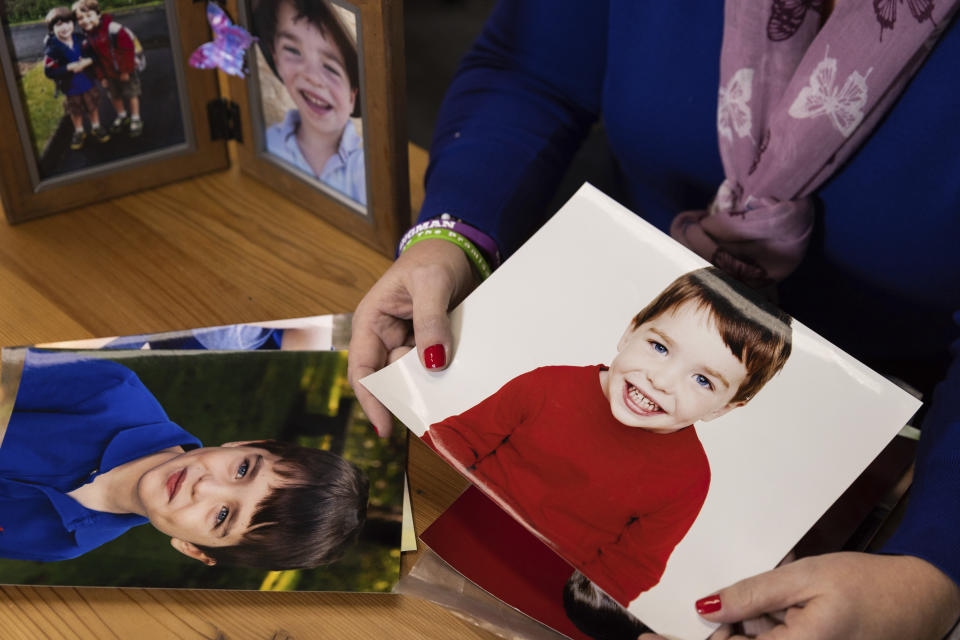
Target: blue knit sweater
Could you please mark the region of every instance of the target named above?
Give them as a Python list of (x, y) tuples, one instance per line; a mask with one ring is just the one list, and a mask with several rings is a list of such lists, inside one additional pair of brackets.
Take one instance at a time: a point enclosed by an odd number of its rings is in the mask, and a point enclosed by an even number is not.
[[(489, 233), (508, 256), (547, 218), (546, 206), (570, 160), (593, 123), (602, 118), (631, 209), (665, 231), (675, 212), (706, 206), (723, 178), (715, 130), (723, 3), (676, 0), (668, 2), (549, 0), (501, 0), (477, 42), (464, 60), (443, 104), (432, 147), (421, 220), (448, 212)], [(816, 194), (820, 203), (817, 229), (803, 266), (780, 287), (782, 306), (805, 324), (869, 364), (929, 389), (931, 380), (947, 376), (948, 346), (959, 335), (952, 315), (960, 306), (960, 88), (955, 65), (960, 58), (960, 29), (953, 24), (872, 137)], [(960, 520), (960, 365), (952, 366), (924, 424), (911, 510), (887, 550), (926, 557), (960, 583), (960, 553), (953, 542)]]

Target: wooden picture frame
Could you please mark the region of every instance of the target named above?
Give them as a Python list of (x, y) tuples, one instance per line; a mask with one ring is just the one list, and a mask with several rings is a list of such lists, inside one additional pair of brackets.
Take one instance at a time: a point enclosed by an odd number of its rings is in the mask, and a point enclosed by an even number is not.
[[(239, 23), (260, 39), (250, 49), (246, 58), (249, 72), (245, 79), (229, 77), (229, 93), (238, 106), (243, 140), (238, 146), (238, 160), (241, 170), (269, 184), (294, 201), (383, 254), (393, 257), (400, 234), (409, 224), (409, 188), (405, 112), (402, 2), (398, 0), (308, 0), (304, 6), (320, 9), (322, 5), (331, 6), (344, 30), (356, 45), (357, 59), (355, 108), (346, 127), (358, 131), (365, 170), (363, 194), (356, 193), (356, 182), (342, 183), (343, 171), (329, 183), (320, 178), (332, 166), (328, 161), (322, 172), (314, 172), (303, 163), (307, 154), (300, 155), (295, 133), (309, 128), (304, 124), (289, 125), (290, 112), (311, 109), (303, 100), (302, 90), (306, 82), (322, 109), (333, 112), (334, 99), (321, 80), (303, 80), (303, 72), (286, 73), (290, 87), (279, 77), (287, 61), (273, 53), (267, 40), (275, 40), (254, 16), (257, 6), (271, 14), (290, 0), (229, 0), (228, 9)], [(284, 48), (296, 50), (300, 65), (313, 64), (325, 54), (335, 58), (340, 50), (335, 46), (320, 54), (309, 40), (323, 30), (294, 15), (297, 32)], [(277, 102), (289, 107), (284, 116), (268, 114), (271, 108), (277, 113)], [(349, 84), (349, 73), (334, 60), (333, 65)], [(347, 158), (343, 133), (338, 153)], [(285, 147), (276, 148), (277, 140), (284, 140)], [(346, 164), (334, 158), (333, 164)]]
[[(10, 27), (5, 13), (0, 38), (0, 121), (16, 124), (12, 135), (0, 136), (0, 200), (9, 223), (18, 223), (230, 166), (227, 139), (236, 140), (236, 160), (243, 173), (261, 180), (294, 202), (385, 255), (393, 257), (400, 234), (409, 224), (409, 186), (405, 114), (402, 0), (308, 0), (331, 6), (352, 25), (357, 55), (355, 146), (362, 149), (363, 197), (351, 196), (269, 152), (261, 82), (277, 82), (257, 43), (249, 49), (245, 58), (248, 72), (245, 78), (227, 76), (219, 71), (196, 69), (187, 64), (193, 50), (214, 38), (208, 24), (206, 3), (198, 0), (163, 0), (146, 23), (133, 15), (144, 12), (116, 10), (116, 21), (137, 32), (147, 54), (147, 66), (140, 75), (143, 134), (132, 140), (128, 125), (101, 144), (92, 134), (92, 117), (85, 110), (81, 119), (88, 136), (79, 149), (70, 149), (72, 122), (61, 85), (43, 74), (47, 42), (56, 35), (43, 22)], [(252, 9), (259, 0), (227, 0), (225, 8), (232, 21), (250, 30)], [(117, 111), (112, 95), (104, 89), (97, 103), (102, 127), (108, 128)], [(52, 133), (35, 133), (37, 90), (41, 94)], [(113, 14), (113, 0), (100, 0), (102, 15)], [(29, 56), (22, 53), (24, 41), (34, 49)], [(159, 28), (167, 37), (150, 35)], [(17, 30), (33, 29), (26, 37)], [(32, 72), (32, 86), (25, 77)], [(220, 95), (225, 85), (229, 96)]]
[[(82, 117), (89, 135), (80, 149), (71, 149), (71, 118), (64, 116), (62, 86), (43, 76), (47, 26), (44, 22), (12, 27), (4, 13), (0, 39), (0, 121), (13, 124), (8, 135), (0, 136), (0, 194), (7, 221), (17, 223), (210, 171), (226, 168), (229, 164), (225, 142), (212, 140), (206, 116), (207, 105), (219, 96), (217, 75), (190, 68), (186, 63), (190, 52), (209, 38), (204, 6), (187, 0), (164, 0), (160, 5), (128, 14), (118, 11), (115, 22), (126, 22), (134, 30), (145, 26), (138, 39), (143, 40), (147, 64), (140, 77), (145, 90), (141, 97), (143, 132), (135, 140), (128, 135), (131, 131), (127, 124), (102, 144), (93, 139), (89, 112)], [(107, 131), (116, 113), (108, 96), (98, 97), (101, 125)], [(39, 141), (31, 125), (38, 126), (41, 103), (47, 112), (47, 120), (53, 123), (53, 133)], [(110, 0), (103, 0), (101, 17), (112, 13)], [(24, 47), (34, 47), (30, 53), (22, 54)]]

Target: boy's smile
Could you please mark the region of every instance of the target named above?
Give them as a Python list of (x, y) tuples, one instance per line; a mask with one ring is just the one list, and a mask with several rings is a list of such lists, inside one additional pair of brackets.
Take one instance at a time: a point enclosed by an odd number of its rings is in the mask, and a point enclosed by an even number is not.
[(53, 31), (56, 37), (61, 41), (65, 43), (72, 44), (72, 36), (74, 29), (74, 23), (70, 20), (63, 20), (54, 24)]
[(288, 482), (275, 474), (274, 467), (280, 458), (262, 449), (245, 446), (222, 446), (196, 449), (173, 457), (144, 473), (137, 486), (137, 492), (151, 523), (160, 531), (175, 538), (210, 547), (235, 545), (247, 530), (257, 506), (274, 488)]
[(77, 9), (76, 14), (78, 23), (83, 30), (88, 32), (94, 30), (99, 25), (100, 19), (100, 15), (95, 11), (91, 10)]
[(607, 371), (600, 373), (601, 384), (615, 418), (625, 425), (665, 433), (675, 431), (701, 420), (710, 420), (743, 403), (730, 403), (747, 375), (746, 368), (730, 351), (721, 338), (707, 310), (697, 308), (695, 303), (687, 302), (635, 328), (629, 327), (618, 345), (618, 354)]
[(332, 39), (327, 38), (323, 31), (303, 17), (298, 18), (292, 2), (282, 2), (277, 9), (277, 26), (273, 53), (278, 74), (300, 113), (302, 125), (315, 134), (326, 136), (336, 136), (337, 142), (354, 108), (357, 90), (351, 87), (342, 54)]

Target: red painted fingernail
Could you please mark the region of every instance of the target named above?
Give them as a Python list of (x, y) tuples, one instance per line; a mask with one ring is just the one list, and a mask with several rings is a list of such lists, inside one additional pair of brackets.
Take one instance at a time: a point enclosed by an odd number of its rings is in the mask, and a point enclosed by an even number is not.
[(424, 364), (429, 369), (435, 369), (443, 367), (446, 362), (446, 356), (444, 348), (442, 344), (436, 344), (427, 348), (424, 352)]
[(721, 609), (721, 601), (719, 595), (711, 595), (697, 601), (695, 605), (698, 614), (706, 614), (713, 613)]

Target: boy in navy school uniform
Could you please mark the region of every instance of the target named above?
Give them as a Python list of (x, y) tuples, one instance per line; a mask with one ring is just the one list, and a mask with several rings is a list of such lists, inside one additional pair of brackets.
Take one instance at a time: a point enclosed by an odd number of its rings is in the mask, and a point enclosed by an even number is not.
[(95, 63), (81, 36), (76, 31), (76, 18), (68, 7), (55, 7), (48, 12), (45, 18), (48, 31), (45, 41), (45, 75), (56, 83), (58, 90), (64, 94), (64, 112), (70, 119), (74, 129), (70, 145), (73, 150), (82, 149), (86, 136), (83, 119), (88, 118), (91, 124), (91, 134), (100, 144), (109, 140), (109, 135), (100, 124), (99, 113), (100, 90), (85, 71)]

